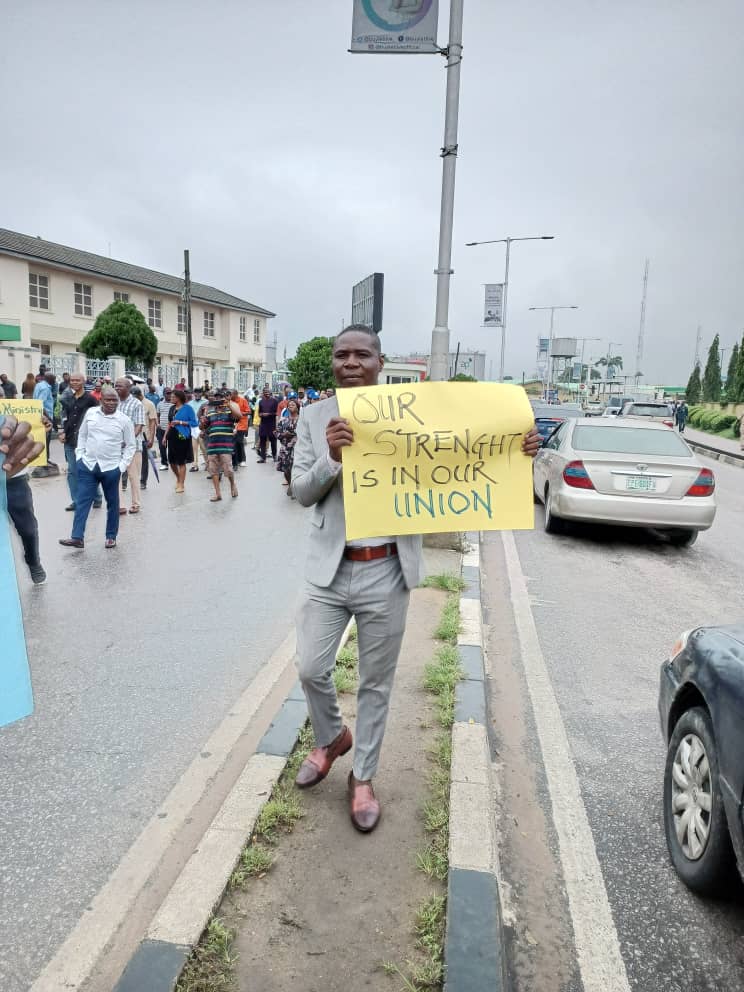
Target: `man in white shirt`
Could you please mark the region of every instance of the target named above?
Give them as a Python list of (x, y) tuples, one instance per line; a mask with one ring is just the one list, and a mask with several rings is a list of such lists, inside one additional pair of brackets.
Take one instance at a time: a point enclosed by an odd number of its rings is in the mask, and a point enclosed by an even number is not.
[(121, 476), (131, 465), (136, 449), (134, 427), (131, 419), (117, 409), (119, 401), (116, 391), (109, 385), (102, 388), (101, 406), (90, 409), (86, 414), (79, 429), (76, 453), (78, 480), (78, 490), (71, 538), (58, 541), (62, 546), (83, 549), (86, 522), (100, 482), (107, 506), (105, 548), (115, 549), (119, 525), (119, 485)]
[[(119, 412), (129, 417), (134, 427), (136, 451), (127, 470), (126, 476), (122, 476), (122, 491), (125, 485), (125, 477), (128, 481), (131, 497), (130, 513), (134, 514), (140, 512), (140, 485), (141, 465), (143, 454), (143, 432), (145, 425), (145, 416), (142, 404), (136, 397), (131, 394), (132, 384), (129, 378), (121, 377), (116, 380), (115, 389), (119, 399)], [(126, 514), (126, 510), (123, 506), (118, 510), (121, 515)], [(147, 457), (146, 451), (144, 457)]]

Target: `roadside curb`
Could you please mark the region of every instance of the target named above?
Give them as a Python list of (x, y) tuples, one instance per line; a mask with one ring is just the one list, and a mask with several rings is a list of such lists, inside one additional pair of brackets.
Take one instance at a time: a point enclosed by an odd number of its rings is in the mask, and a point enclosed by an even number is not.
[(727, 464), (744, 469), (744, 451), (740, 455), (734, 452), (729, 452), (710, 446), (698, 441), (694, 441), (684, 437), (688, 445), (697, 453), (721, 462)]
[(220, 902), (247, 840), (251, 835), (260, 812), (281, 775), (307, 717), (307, 710), (301, 685), (297, 681), (276, 713), (268, 729), (195, 850), (187, 862), (152, 920), (144, 936), (112, 992), (172, 992), (185, 964), (207, 925), (211, 915)]
[(495, 826), (492, 817), (490, 752), (488, 742), (486, 690), (482, 637), (482, 617), (479, 534), (467, 534), (472, 549), (463, 556), (463, 577), (465, 584), (460, 601), (461, 632), (457, 640), (464, 677), (457, 685), (452, 740), (448, 893), (445, 947), (445, 992), (501, 992), (507, 988), (502, 922), (496, 864)]

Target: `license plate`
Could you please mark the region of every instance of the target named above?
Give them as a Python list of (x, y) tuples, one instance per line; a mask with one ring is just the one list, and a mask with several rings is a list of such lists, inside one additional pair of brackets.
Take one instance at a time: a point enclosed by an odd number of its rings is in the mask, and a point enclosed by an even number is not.
[(626, 489), (628, 490), (648, 492), (656, 490), (656, 480), (652, 478), (640, 476), (630, 476), (626, 478)]

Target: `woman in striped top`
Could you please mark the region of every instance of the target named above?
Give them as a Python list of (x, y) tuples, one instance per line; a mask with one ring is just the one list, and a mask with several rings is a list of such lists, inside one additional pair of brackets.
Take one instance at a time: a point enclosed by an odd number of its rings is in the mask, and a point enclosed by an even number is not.
[(221, 501), (221, 478), (223, 474), (229, 479), (232, 498), (238, 496), (232, 463), (235, 425), (242, 415), (238, 404), (231, 402), (223, 391), (219, 390), (208, 400), (208, 404), (202, 407), (200, 425), (206, 436), (207, 459), (208, 473), (212, 480), (215, 492), (210, 501)]

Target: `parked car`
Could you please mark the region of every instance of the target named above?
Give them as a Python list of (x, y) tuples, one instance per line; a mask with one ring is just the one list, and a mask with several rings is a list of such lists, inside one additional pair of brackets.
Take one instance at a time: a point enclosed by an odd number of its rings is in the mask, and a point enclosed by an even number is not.
[(618, 416), (627, 417), (648, 419), (662, 423), (669, 427), (673, 427), (674, 423), (672, 411), (669, 404), (662, 402), (638, 402), (632, 401), (623, 405)]
[(598, 402), (587, 401), (584, 406), (583, 411), (586, 416), (600, 416), (604, 411), (604, 406)]
[(683, 634), (675, 646), (670, 659), (662, 664), (658, 707), (662, 733), (668, 750), (664, 776), (664, 821), (667, 844), (672, 864), (683, 881), (693, 890), (702, 894), (718, 894), (730, 884), (735, 863), (744, 878), (744, 832), (742, 799), (744, 788), (744, 623), (727, 626), (702, 627)]
[(602, 416), (607, 417), (617, 417), (620, 412), (620, 406), (610, 406), (608, 405), (603, 412)]
[(655, 421), (626, 418), (593, 418), (567, 421), (560, 425), (544, 443), (533, 463), (533, 484), (535, 496), (545, 504), (545, 530), (550, 533), (561, 532), (565, 520), (613, 524), (657, 529), (667, 533), (671, 542), (678, 546), (692, 545), (700, 531), (712, 526), (716, 510), (714, 473), (699, 461), (682, 437)]

